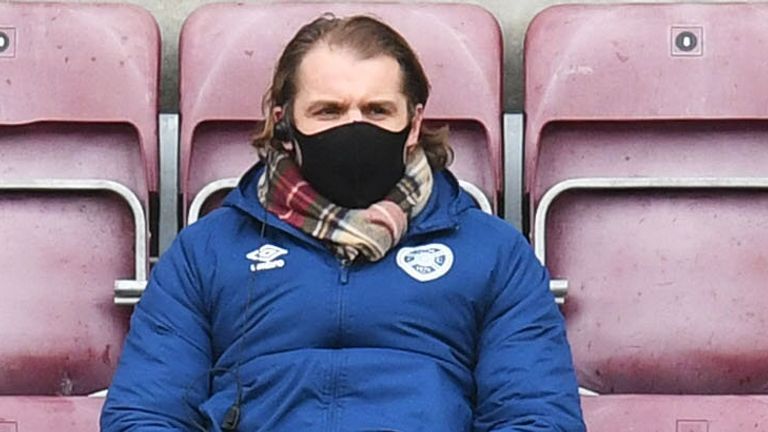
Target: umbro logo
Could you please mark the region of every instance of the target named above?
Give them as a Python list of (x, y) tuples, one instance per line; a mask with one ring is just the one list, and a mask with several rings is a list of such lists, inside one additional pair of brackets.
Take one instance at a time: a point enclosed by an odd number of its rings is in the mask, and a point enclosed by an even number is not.
[(443, 244), (435, 243), (416, 247), (404, 247), (399, 250), (396, 257), (397, 265), (413, 278), (421, 282), (427, 282), (435, 280), (443, 276), (452, 268), (454, 257), (452, 250)]
[(287, 250), (270, 244), (266, 244), (247, 254), (246, 258), (254, 262), (249, 266), (252, 272), (281, 268), (285, 266), (285, 261), (277, 258), (289, 254)]

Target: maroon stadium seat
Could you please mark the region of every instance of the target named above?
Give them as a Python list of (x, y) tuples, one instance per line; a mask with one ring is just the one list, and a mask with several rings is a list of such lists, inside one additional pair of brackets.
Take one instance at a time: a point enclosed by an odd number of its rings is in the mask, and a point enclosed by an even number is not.
[(614, 395), (595, 397), (582, 397), (582, 407), (589, 432), (763, 432), (768, 430), (768, 413), (765, 396), (719, 396), (685, 395)]
[(528, 30), (525, 49), (526, 176), (537, 255), (550, 267), (556, 289), (568, 285), (564, 309), (580, 385), (601, 395), (583, 399), (589, 431), (632, 431), (723, 432), (768, 430), (768, 234), (768, 61), (761, 53), (768, 38), (768, 4), (563, 5), (547, 9), (535, 18)]
[[(130, 5), (101, 5), (0, 2), (0, 216), (2, 276), (0, 282), (0, 396), (0, 431), (78, 431), (96, 428), (94, 418), (78, 419), (80, 415), (92, 416), (101, 402), (81, 398), (37, 399), (30, 396), (82, 396), (109, 386), (127, 328), (130, 309), (115, 305), (116, 280), (141, 280), (146, 278), (147, 257), (147, 213), (151, 194), (157, 190), (157, 146), (156, 133), (159, 43), (159, 33), (153, 18), (144, 10)], [(72, 413), (72, 420), (62, 420), (66, 412)]]
[(222, 189), (232, 186), (232, 181), (220, 181), (239, 177), (258, 158), (249, 144), (249, 137), (263, 118), (261, 99), (269, 84), (277, 58), (287, 42), (302, 25), (326, 12), (342, 16), (358, 13), (372, 14), (391, 24), (406, 37), (420, 56), (434, 89), (425, 113), (428, 122), (449, 123), (456, 152), (455, 171), (459, 177), (475, 185), (495, 206), (501, 186), (501, 80), (502, 58), (501, 33), (497, 22), (491, 14), (477, 6), (455, 4), (319, 3), (275, 2), (254, 4), (220, 4), (203, 6), (188, 18), (182, 31), (180, 46), (181, 113), (180, 184), (186, 214), (196, 195), (204, 213), (220, 202)]
[(16, 397), (0, 396), (0, 432), (95, 432), (99, 431), (99, 416), (104, 398), (77, 397)]

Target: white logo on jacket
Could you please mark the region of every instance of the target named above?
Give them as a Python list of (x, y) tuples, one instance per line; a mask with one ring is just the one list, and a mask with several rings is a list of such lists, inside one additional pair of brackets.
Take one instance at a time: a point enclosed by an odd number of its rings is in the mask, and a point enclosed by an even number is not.
[(415, 247), (404, 247), (399, 250), (396, 257), (397, 265), (413, 278), (421, 282), (427, 282), (435, 280), (445, 275), (451, 268), (454, 260), (454, 256), (452, 250), (443, 244), (434, 243)]
[(285, 265), (285, 261), (277, 258), (287, 254), (287, 250), (270, 244), (266, 244), (247, 254), (246, 258), (255, 262), (251, 264), (250, 268), (252, 272), (281, 268)]

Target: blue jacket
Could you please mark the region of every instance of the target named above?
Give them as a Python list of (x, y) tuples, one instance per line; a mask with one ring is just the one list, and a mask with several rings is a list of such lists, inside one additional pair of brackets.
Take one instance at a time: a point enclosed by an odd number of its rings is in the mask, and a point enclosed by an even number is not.
[(240, 406), (239, 432), (343, 431), (347, 432), (584, 431), (570, 353), (561, 316), (548, 289), (548, 276), (523, 237), (506, 222), (478, 211), (448, 171), (436, 175), (433, 193), (424, 211), (413, 220), (403, 241), (379, 262), (343, 264), (319, 242), (267, 213), (256, 198), (256, 184), (262, 168), (257, 165), (227, 197), (224, 206), (184, 230), (153, 270), (150, 283), (132, 317), (130, 332), (102, 413), (101, 426), (103, 432), (219, 431), (230, 406)]

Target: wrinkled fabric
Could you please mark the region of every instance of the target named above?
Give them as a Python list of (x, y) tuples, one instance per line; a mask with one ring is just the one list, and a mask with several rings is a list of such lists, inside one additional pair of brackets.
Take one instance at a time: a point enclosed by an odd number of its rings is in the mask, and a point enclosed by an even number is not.
[(228, 196), (225, 205), (184, 230), (154, 268), (146, 291), (136, 308), (120, 362), (103, 409), (101, 424), (103, 432), (221, 431), (221, 423), (240, 393), (241, 419), (237, 430), (249, 432), (316, 431), (485, 432), (584, 431), (573, 368), (562, 317), (548, 288), (548, 276), (524, 238), (503, 220), (481, 213), (448, 172), (436, 173), (432, 194), (424, 209), (413, 219), (401, 242), (379, 261), (344, 265), (323, 243), (266, 211), (259, 203), (256, 184), (264, 167), (256, 167), (244, 177), (239, 187)]
[(432, 191), (433, 177), (426, 155), (420, 147), (416, 147), (408, 156), (405, 173), (384, 199), (364, 209), (351, 209), (338, 206), (321, 195), (301, 175), (299, 168), (288, 154), (272, 150), (267, 157), (269, 168), (259, 181), (259, 201), (269, 211), (285, 222), (326, 243), (339, 256), (351, 262), (361, 255), (369, 261), (378, 261), (393, 247), (398, 243), (407, 229), (410, 218), (418, 215), (426, 204)]

